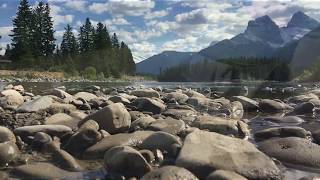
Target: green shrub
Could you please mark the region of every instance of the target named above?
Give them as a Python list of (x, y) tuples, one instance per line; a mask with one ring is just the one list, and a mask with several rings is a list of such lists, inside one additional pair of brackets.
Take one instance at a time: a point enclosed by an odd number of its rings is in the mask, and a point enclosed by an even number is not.
[(84, 78), (88, 79), (93, 80), (97, 79), (97, 73), (95, 68), (91, 66), (87, 67), (86, 67), (82, 74)]

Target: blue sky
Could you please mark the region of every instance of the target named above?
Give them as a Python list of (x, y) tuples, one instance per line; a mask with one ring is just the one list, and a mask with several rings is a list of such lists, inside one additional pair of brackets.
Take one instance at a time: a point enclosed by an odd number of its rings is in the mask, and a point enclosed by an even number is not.
[[(55, 34), (58, 42), (60, 42), (66, 24), (71, 24), (74, 28), (76, 35), (79, 28), (84, 21), (86, 17), (90, 18), (95, 25), (99, 20), (108, 26), (110, 33), (117, 32), (120, 39), (127, 43), (133, 52), (136, 62), (166, 50), (187, 51), (198, 51), (203, 48), (208, 46), (212, 41), (219, 41), (233, 36), (243, 31), (246, 26), (248, 21), (257, 17), (265, 15), (269, 15), (280, 26), (285, 26), (293, 13), (300, 10), (320, 21), (320, 0), (281, 0), (277, 1), (267, 0), (162, 0), (45, 0), (45, 2), (49, 2), (52, 10), (51, 14), (54, 20)], [(12, 20), (15, 15), (19, 0), (0, 0), (0, 35), (4, 37), (0, 41), (0, 46), (4, 47), (10, 40), (9, 35), (12, 28)], [(35, 5), (39, 1), (33, 0), (29, 0), (31, 5)]]

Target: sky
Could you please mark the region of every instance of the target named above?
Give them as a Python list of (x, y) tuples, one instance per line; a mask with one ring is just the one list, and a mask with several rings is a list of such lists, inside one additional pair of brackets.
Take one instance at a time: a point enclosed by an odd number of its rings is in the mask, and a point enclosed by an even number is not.
[[(320, 20), (320, 0), (211, 0), (44, 0), (51, 5), (51, 15), (54, 21), (55, 35), (58, 44), (60, 43), (66, 24), (72, 25), (74, 29), (74, 33), (78, 34), (78, 29), (84, 23), (85, 18), (89, 17), (94, 25), (100, 22), (106, 24), (110, 33), (116, 32), (120, 40), (128, 44), (133, 53), (134, 59), (137, 62), (164, 51), (190, 51), (195, 52), (207, 47), (210, 43), (230, 38), (244, 31), (247, 25), (248, 21), (264, 15), (268, 15), (280, 26), (285, 26), (292, 14), (298, 11), (302, 11), (315, 19)], [(11, 41), (9, 36), (12, 28), (12, 20), (14, 17), (20, 0), (0, 0), (0, 35), (2, 38), (0, 41), (0, 47), (4, 47)], [(36, 0), (29, 0), (30, 5), (34, 6), (39, 2)], [(0, 53), (4, 54), (4, 49)]]

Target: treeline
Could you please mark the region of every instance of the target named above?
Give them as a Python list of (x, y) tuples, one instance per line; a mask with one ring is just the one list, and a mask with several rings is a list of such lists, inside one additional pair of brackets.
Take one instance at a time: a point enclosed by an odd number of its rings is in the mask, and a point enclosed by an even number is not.
[(213, 61), (204, 60), (194, 64), (183, 64), (164, 70), (158, 77), (159, 81), (223, 81), (246, 80), (264, 80), (283, 81), (287, 81), (291, 79), (293, 75), (292, 75), (290, 67), (287, 61), (284, 61), (280, 59), (272, 58), (248, 58), (242, 57), (240, 58), (236, 58), (224, 59), (212, 62)]
[(39, 2), (35, 8), (31, 8), (27, 0), (21, 0), (18, 9), (17, 14), (13, 21), (12, 41), (11, 45), (7, 45), (7, 48), (5, 56), (13, 62), (10, 66), (13, 69), (25, 69), (51, 71), (62, 71), (72, 75), (82, 75), (88, 78), (100, 78), (112, 76), (117, 77), (123, 74), (132, 74), (136, 71), (131, 51), (127, 45), (123, 42), (119, 42), (118, 38), (115, 32), (111, 37), (106, 26), (100, 22), (94, 27), (88, 17), (85, 22), (79, 29), (76, 35), (75, 30), (69, 25), (65, 26), (65, 31), (60, 45), (55, 44), (56, 40), (54, 36), (54, 30), (52, 17), (50, 15), (50, 8), (48, 3)]

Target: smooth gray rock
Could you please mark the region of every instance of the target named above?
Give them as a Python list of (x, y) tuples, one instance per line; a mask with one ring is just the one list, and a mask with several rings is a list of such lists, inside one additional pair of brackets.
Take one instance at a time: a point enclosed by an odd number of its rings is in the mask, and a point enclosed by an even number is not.
[(73, 171), (80, 171), (84, 169), (79, 165), (79, 164), (75, 158), (67, 152), (61, 149), (56, 149), (52, 154), (52, 158), (56, 165), (61, 168), (66, 170)]
[(10, 174), (15, 177), (21, 178), (24, 179), (34, 179), (45, 180), (60, 179), (75, 178), (76, 174), (61, 169), (51, 164), (42, 162), (37, 162), (35, 163), (23, 165), (13, 168), (13, 169)]
[(158, 131), (163, 131), (172, 134), (178, 134), (185, 129), (185, 123), (181, 120), (179, 120), (168, 117), (169, 118), (164, 119), (160, 119), (152, 122), (151, 123), (148, 127), (149, 130)]
[(49, 90), (48, 93), (49, 95), (53, 95), (58, 97), (62, 99), (71, 97), (73, 96), (63, 90), (56, 88)]
[(70, 127), (76, 127), (78, 123), (81, 120), (79, 119), (74, 118), (67, 114), (63, 113), (58, 113), (56, 114), (55, 114), (45, 119), (45, 120), (44, 124), (49, 125), (64, 125)]
[(23, 139), (27, 138), (27, 136), (33, 136), (38, 132), (43, 132), (53, 136), (61, 137), (63, 135), (72, 131), (72, 129), (66, 126), (62, 125), (36, 125), (32, 126), (26, 126), (20, 127), (15, 129), (14, 132), (17, 136), (19, 136)]
[(258, 110), (259, 106), (258, 107), (258, 102), (254, 100), (244, 96), (234, 96), (230, 99), (237, 101), (238, 101), (243, 105), (243, 109), (247, 111), (254, 111)]
[(153, 117), (149, 116), (145, 116), (143, 117), (142, 117), (132, 122), (130, 128), (132, 130), (144, 129), (148, 127), (151, 123), (156, 121)]
[(207, 177), (206, 180), (246, 180), (248, 179), (236, 173), (231, 171), (221, 170), (216, 170)]
[(0, 126), (0, 143), (1, 143), (5, 142), (10, 141), (14, 143), (16, 142), (16, 138), (12, 131), (9, 129), (3, 126)]
[(1, 104), (4, 108), (8, 108), (12, 107), (15, 108), (23, 104), (24, 103), (24, 99), (22, 95), (18, 92), (15, 90), (11, 90), (5, 90), (0, 93), (1, 97)]
[(233, 171), (249, 179), (280, 179), (280, 171), (273, 161), (267, 156), (261, 152), (252, 144), (248, 141), (230, 137), (211, 132), (199, 131), (201, 130), (188, 134), (178, 157), (176, 160), (176, 165), (187, 169), (194, 173), (198, 177), (204, 179), (213, 171), (219, 169)]
[(259, 102), (259, 110), (263, 112), (269, 113), (273, 113), (282, 112), (288, 109), (289, 108), (285, 103), (273, 100), (265, 99), (263, 99), (263, 100)]
[(19, 112), (37, 112), (41, 110), (44, 110), (48, 108), (52, 105), (53, 101), (53, 99), (51, 97), (47, 96), (44, 96), (37, 98), (31, 101), (26, 102), (21, 105), (17, 110)]
[(199, 179), (195, 176), (189, 171), (187, 169), (175, 166), (166, 166), (153, 170), (142, 177), (141, 180), (197, 180)]
[(286, 116), (284, 117), (265, 117), (264, 120), (267, 121), (278, 123), (301, 123), (305, 121), (301, 118), (297, 116)]
[(156, 91), (152, 89), (145, 89), (141, 90), (136, 90), (131, 92), (130, 95), (136, 96), (139, 97), (146, 97), (151, 98), (155, 97), (156, 98), (160, 98), (160, 94)]
[(269, 156), (277, 159), (284, 163), (286, 163), (299, 166), (303, 166), (311, 168), (320, 168), (320, 146), (311, 142), (306, 139), (295, 137), (288, 137), (286, 138), (279, 138), (263, 141), (258, 144), (259, 149)]
[(309, 102), (304, 102), (306, 103), (302, 103), (295, 107), (293, 111), (288, 114), (300, 115), (311, 114), (312, 114), (315, 107), (315, 105), (313, 103)]
[(127, 177), (141, 177), (152, 169), (151, 167), (143, 156), (136, 150), (128, 146), (117, 146), (110, 149), (105, 153), (104, 158), (104, 162), (106, 166), (107, 170), (114, 172), (119, 173)]
[(131, 104), (129, 103), (131, 102), (127, 99), (121, 96), (117, 95), (115, 96), (113, 96), (108, 99), (109, 100), (115, 103)]
[(97, 96), (91, 93), (85, 92), (79, 92), (74, 95), (75, 99), (83, 99), (88, 102), (93, 99), (99, 98)]
[(90, 147), (84, 152), (82, 156), (86, 159), (93, 159), (102, 158), (105, 152), (111, 148), (117, 146), (132, 146), (134, 147), (141, 143), (147, 138), (151, 135), (155, 133), (151, 131), (137, 131), (133, 133), (120, 133), (115, 135), (111, 135), (104, 138), (100, 141), (94, 145)]
[(162, 115), (171, 117), (176, 119), (180, 119), (186, 117), (194, 116), (196, 115), (196, 111), (192, 109), (174, 109), (170, 108), (168, 109), (162, 113)]
[(188, 99), (189, 97), (187, 95), (180, 92), (172, 92), (170, 93), (169, 93), (165, 95), (165, 99), (169, 100), (173, 99), (177, 101), (179, 103), (185, 103)]
[(18, 148), (15, 143), (8, 141), (9, 142), (0, 143), (0, 165), (1, 167), (5, 166), (9, 163), (16, 159), (20, 153)]
[(159, 114), (164, 111), (165, 111), (166, 107), (166, 105), (161, 102), (160, 102), (157, 100), (149, 98), (136, 98), (131, 104), (137, 108), (137, 110), (141, 111), (152, 112), (154, 114)]
[(283, 137), (297, 137), (306, 138), (311, 135), (311, 133), (300, 127), (284, 126), (286, 127), (275, 127), (269, 128), (262, 130), (259, 131), (254, 134), (256, 140), (261, 141), (261, 140), (265, 140), (271, 138), (278, 137), (282, 138)]
[(116, 103), (105, 107), (96, 112), (89, 115), (86, 118), (79, 122), (79, 126), (80, 126), (85, 122), (88, 120), (94, 120), (98, 123), (100, 128), (104, 130), (105, 130), (111, 134), (119, 133), (128, 130), (131, 124), (131, 117), (129, 113), (126, 109), (124, 105), (121, 103)]
[(174, 156), (176, 155), (176, 148), (174, 145), (182, 146), (180, 145), (182, 145), (181, 141), (179, 137), (168, 133), (159, 131), (152, 134), (143, 140), (141, 144), (137, 144), (140, 149), (147, 149), (153, 151), (157, 149), (162, 150), (160, 151), (165, 151), (169, 153), (169, 155)]

